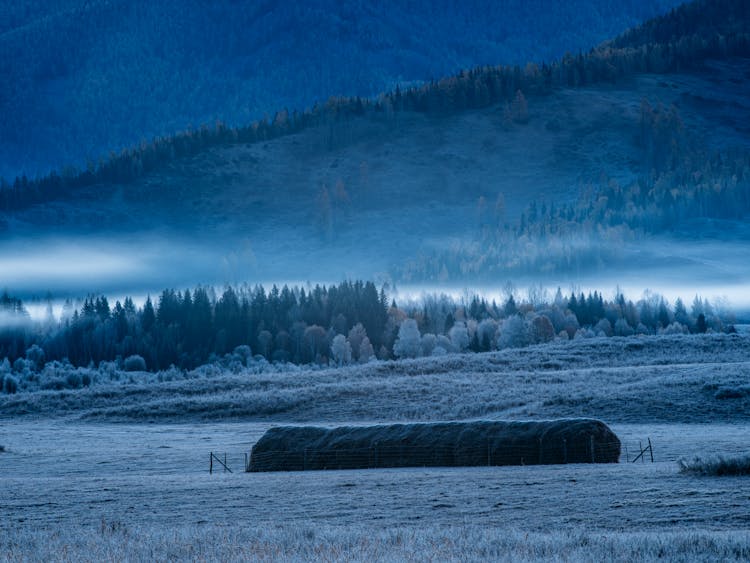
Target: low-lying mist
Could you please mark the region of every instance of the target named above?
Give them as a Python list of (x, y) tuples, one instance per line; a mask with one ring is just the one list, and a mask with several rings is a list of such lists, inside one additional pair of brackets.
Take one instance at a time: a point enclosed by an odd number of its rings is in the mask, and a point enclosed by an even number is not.
[(184, 289), (202, 285), (220, 288), (226, 285), (259, 284), (266, 286), (331, 284), (347, 279), (367, 279), (386, 287), (389, 294), (398, 299), (417, 299), (427, 294), (444, 293), (457, 297), (476, 294), (502, 302), (511, 290), (518, 296), (532, 300), (553, 294), (559, 286), (564, 291), (597, 291), (613, 297), (618, 290), (635, 300), (647, 292), (659, 294), (672, 302), (679, 297), (687, 302), (697, 294), (736, 312), (750, 311), (750, 267), (745, 258), (750, 252), (747, 243), (740, 241), (687, 241), (664, 238), (630, 244), (618, 250), (622, 256), (613, 264), (604, 263), (562, 272), (509, 271), (506, 275), (478, 276), (470, 274), (459, 280), (409, 280), (398, 276), (399, 265), (412, 258), (412, 249), (399, 247), (397, 241), (387, 241), (370, 256), (368, 249), (355, 256), (349, 241), (323, 243), (315, 239), (287, 253), (268, 240), (252, 244), (248, 241), (237, 245), (228, 240), (193, 240), (143, 234), (135, 237), (43, 239), (29, 239), (0, 245), (0, 289), (24, 300), (31, 315), (39, 319), (47, 314), (47, 303), (52, 302), (56, 316), (64, 299), (79, 300), (91, 294), (103, 294), (114, 300), (129, 296), (141, 303), (147, 295), (157, 296), (164, 288)]

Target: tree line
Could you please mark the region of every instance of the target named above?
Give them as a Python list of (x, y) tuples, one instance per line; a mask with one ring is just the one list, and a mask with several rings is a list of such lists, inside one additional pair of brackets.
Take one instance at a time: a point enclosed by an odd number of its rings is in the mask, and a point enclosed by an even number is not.
[(332, 365), (467, 352), (480, 352), (574, 338), (644, 334), (678, 334), (733, 330), (731, 313), (696, 296), (689, 310), (679, 298), (673, 305), (658, 295), (648, 294), (634, 303), (619, 293), (609, 301), (599, 293), (557, 293), (551, 298), (542, 288), (532, 288), (524, 300), (510, 286), (502, 303), (479, 296), (457, 300), (444, 295), (433, 295), (399, 305), (372, 282), (350, 281), (331, 286), (299, 287), (226, 287), (219, 295), (211, 288), (200, 287), (182, 292), (169, 289), (138, 307), (130, 297), (111, 305), (105, 295), (87, 297), (77, 309), (69, 301), (58, 319), (49, 311), (45, 320), (31, 320), (21, 301), (5, 293), (0, 299), (0, 358), (4, 358), (5, 369), (31, 378), (50, 361), (78, 367), (96, 367), (111, 362), (124, 371), (188, 370), (209, 363), (248, 365), (253, 362)]

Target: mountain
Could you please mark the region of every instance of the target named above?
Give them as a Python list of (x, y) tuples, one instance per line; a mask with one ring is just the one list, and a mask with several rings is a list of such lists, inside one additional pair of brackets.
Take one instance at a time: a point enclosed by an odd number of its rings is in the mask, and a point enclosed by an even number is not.
[(433, 79), (479, 65), (550, 60), (591, 46), (680, 3), (676, 0), (578, 0), (574, 2), (464, 0), (435, 3), (427, 1), (341, 2), (333, 0), (315, 0), (303, 3), (247, 0), (225, 0), (210, 3), (193, 0), (33, 0), (0, 4), (0, 73), (4, 84), (0, 91), (0, 177), (35, 176), (68, 165), (82, 166), (146, 139), (221, 120), (231, 125), (242, 125), (283, 108), (302, 110), (332, 96), (371, 96), (395, 86)]
[[(393, 90), (372, 100), (338, 98), (303, 113), (277, 112), (272, 118), (234, 129), (219, 125), (145, 143), (79, 173), (68, 172), (36, 182), (21, 181), (0, 190), (4, 284), (29, 291), (63, 290), (143, 291), (190, 284), (254, 281), (336, 281), (346, 277), (366, 277), (403, 284), (495, 285), (509, 280), (613, 287), (619, 283), (664, 290), (689, 287), (690, 292), (706, 287), (732, 297), (746, 278), (747, 216), (750, 209), (750, 119), (748, 6), (737, 0), (692, 3), (587, 52), (542, 65), (481, 67), (420, 86)], [(28, 265), (47, 261), (56, 274), (40, 276)]]

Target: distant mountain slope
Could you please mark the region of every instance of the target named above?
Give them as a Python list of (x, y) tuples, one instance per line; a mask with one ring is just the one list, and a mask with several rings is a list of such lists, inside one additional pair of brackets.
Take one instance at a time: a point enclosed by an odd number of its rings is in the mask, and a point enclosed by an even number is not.
[[(637, 186), (648, 169), (649, 150), (640, 143), (643, 99), (653, 108), (677, 106), (688, 144), (698, 144), (698, 151), (728, 148), (747, 151), (750, 146), (750, 104), (746, 85), (750, 70), (748, 59), (708, 63), (701, 71), (639, 76), (611, 84), (562, 89), (548, 95), (527, 98), (528, 121), (510, 120), (503, 103), (443, 117), (404, 111), (387, 118), (375, 112), (343, 121), (331, 130), (325, 123), (265, 141), (223, 143), (171, 161), (127, 183), (107, 182), (81, 187), (44, 202), (0, 213), (2, 284), (43, 293), (46, 289), (84, 287), (113, 291), (139, 291), (145, 287), (217, 282), (300, 280), (336, 281), (344, 277), (392, 276), (400, 282), (500, 283), (527, 275), (584, 282), (587, 276), (607, 274), (606, 287), (624, 282), (625, 276), (655, 275), (658, 281), (686, 279), (687, 266), (693, 282), (712, 275), (732, 283), (748, 278), (743, 246), (701, 243), (651, 245), (628, 234), (598, 228), (584, 212), (608, 209), (607, 199), (596, 197), (596, 189)], [(586, 226), (581, 236), (566, 234), (567, 239), (526, 235), (546, 226), (544, 206), (534, 219), (526, 212), (528, 230), (516, 235), (520, 216), (534, 200), (561, 209), (580, 200), (579, 208), (569, 218), (570, 228)], [(639, 228), (653, 223), (651, 198), (619, 203), (609, 193), (613, 207), (628, 211)], [(24, 263), (66, 264), (71, 278), (42, 277), (34, 267), (26, 273)], [(659, 226), (659, 232), (692, 229), (694, 239), (706, 234), (705, 225), (682, 222)], [(119, 259), (129, 267), (82, 279), (72, 271), (92, 272), (96, 263), (108, 267)], [(750, 169), (746, 166), (720, 195), (747, 188)], [(684, 171), (666, 172), (657, 187), (672, 190), (671, 175), (683, 182)], [(750, 236), (715, 223), (713, 229), (727, 239)], [(749, 207), (746, 198), (730, 209), (742, 213)], [(727, 217), (726, 211), (708, 217)]]
[[(247, 281), (337, 281), (346, 276), (427, 284), (501, 283), (510, 279), (559, 284), (592, 283), (599, 288), (635, 279), (640, 288), (690, 283), (690, 294), (701, 284), (737, 290), (747, 278), (748, 216), (750, 212), (750, 17), (744, 0), (698, 0), (586, 54), (568, 55), (550, 64), (478, 68), (407, 90), (398, 88), (371, 101), (337, 98), (301, 114), (283, 112), (241, 128), (207, 127), (137, 146), (77, 175), (63, 171), (39, 181), (0, 182), (0, 269), (3, 285), (33, 293), (51, 290), (147, 291), (156, 287)], [(666, 31), (666, 43), (652, 41)]]
[(195, 0), (49, 0), (30, 0), (23, 2), (5, 2), (0, 7), (0, 73), (4, 83), (0, 90), (0, 177), (10, 178), (23, 173), (33, 176), (70, 163), (79, 165), (144, 139), (220, 119), (239, 125), (283, 107), (303, 109), (332, 95), (372, 95), (399, 83), (427, 80), (477, 65), (547, 60), (594, 45), (643, 20), (679, 4), (680, 0), (584, 0), (562, 3), (540, 0), (415, 2), (342, 2), (319, 0), (303, 3), (241, 0), (206, 3)]

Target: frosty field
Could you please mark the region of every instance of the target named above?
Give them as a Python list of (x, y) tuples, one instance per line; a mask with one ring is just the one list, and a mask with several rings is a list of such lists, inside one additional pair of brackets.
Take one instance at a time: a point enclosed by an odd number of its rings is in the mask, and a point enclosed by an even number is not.
[[(680, 474), (676, 461), (683, 457), (746, 454), (750, 423), (747, 406), (748, 338), (706, 335), (701, 337), (593, 340), (493, 353), (323, 371), (233, 375), (159, 383), (118, 384), (76, 392), (41, 392), (0, 401), (0, 473), (0, 560), (52, 559), (71, 560), (225, 559), (296, 560), (617, 560), (666, 558), (672, 560), (743, 560), (750, 556), (750, 487), (746, 477), (703, 477)], [(329, 424), (418, 419), (535, 418), (557, 416), (597, 416), (607, 421), (624, 443), (621, 464), (455, 468), (425, 468), (245, 474), (244, 455), (269, 425), (290, 422)], [(625, 463), (648, 437), (654, 444), (655, 463)], [(234, 473), (208, 473), (209, 451), (225, 454)], [(231, 409), (227, 398), (247, 409)], [(300, 396), (299, 403), (283, 397)]]

